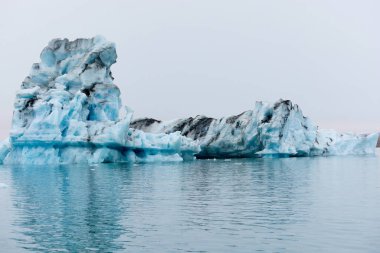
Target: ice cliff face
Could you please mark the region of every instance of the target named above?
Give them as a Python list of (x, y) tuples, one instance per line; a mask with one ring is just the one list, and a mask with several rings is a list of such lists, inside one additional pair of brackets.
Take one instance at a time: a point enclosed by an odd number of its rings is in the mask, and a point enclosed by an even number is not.
[(105, 138), (111, 143), (125, 144), (130, 116), (119, 119), (119, 111), (121, 106), (119, 89), (113, 83), (113, 79), (110, 69), (111, 65), (116, 62), (117, 55), (113, 44), (99, 37), (90, 40), (82, 39), (71, 42), (67, 40), (54, 40), (41, 52), (41, 63), (34, 64), (30, 74), (24, 81), (16, 97), (11, 135), (11, 140), (14, 145), (26, 145), (41, 142), (60, 143), (86, 143), (90, 142), (103, 143)]
[(129, 125), (132, 114), (124, 108), (126, 116), (121, 117), (119, 113), (121, 108), (120, 91), (114, 83), (110, 67), (116, 62), (117, 55), (114, 44), (107, 41), (101, 37), (96, 37), (92, 39), (80, 39), (72, 41), (58, 39), (51, 41), (41, 54), (41, 62), (33, 65), (30, 74), (24, 81), (16, 99), (10, 141), (10, 148), (4, 159), (4, 163), (33, 163), (37, 164), (122, 162), (152, 160), (152, 156), (166, 160), (181, 160), (183, 155), (196, 152), (198, 147), (184, 137), (178, 134), (160, 135), (145, 134), (141, 132), (137, 134), (136, 130), (129, 129)]
[(133, 121), (130, 127), (153, 133), (172, 133), (180, 130), (182, 135), (197, 141), (201, 147), (201, 152), (195, 155), (199, 158), (228, 158), (251, 157), (278, 157), (301, 156), (334, 155), (361, 154), (374, 154), (378, 134), (368, 135), (340, 134), (330, 130), (319, 130), (308, 118), (304, 117), (299, 107), (288, 100), (280, 100), (274, 104), (257, 102), (254, 110), (247, 111), (239, 115), (220, 119), (215, 119), (202, 116), (165, 122), (152, 119), (142, 119)]

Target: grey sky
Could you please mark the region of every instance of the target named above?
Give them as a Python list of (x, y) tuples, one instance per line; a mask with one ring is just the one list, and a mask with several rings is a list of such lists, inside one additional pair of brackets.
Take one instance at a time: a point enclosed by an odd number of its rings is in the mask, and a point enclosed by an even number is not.
[(77, 0), (54, 1), (50, 0), (0, 0), (0, 68), (1, 72), (0, 117), (0, 138), (6, 137), (10, 127), (14, 95), (33, 63), (39, 61), (39, 53), (49, 40), (56, 37), (66, 37), (73, 39), (80, 37), (90, 37), (99, 34), (116, 43), (119, 57), (113, 68), (115, 82), (121, 89), (124, 103), (135, 110), (136, 117), (146, 116), (167, 119), (203, 114), (216, 117), (236, 114), (253, 107), (255, 100), (275, 101), (280, 98), (290, 99), (300, 105), (305, 115), (310, 117), (321, 127), (347, 131), (363, 132), (380, 130), (380, 1), (360, 0), (351, 1), (345, 0), (245, 0), (224, 1), (220, 0), (127, 0), (123, 1)]

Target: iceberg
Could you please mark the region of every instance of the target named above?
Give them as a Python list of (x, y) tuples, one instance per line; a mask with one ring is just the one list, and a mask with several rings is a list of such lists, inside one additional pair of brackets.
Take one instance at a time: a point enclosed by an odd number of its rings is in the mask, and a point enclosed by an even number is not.
[(43, 50), (40, 56), (41, 62), (33, 65), (29, 76), (24, 80), (16, 97), (12, 127), (9, 142), (0, 145), (0, 160), (7, 164), (50, 164), (75, 163), (141, 162), (155, 160), (182, 160), (191, 156), (198, 151), (199, 147), (192, 141), (178, 134), (146, 134), (140, 131), (129, 129), (132, 113), (127, 107), (122, 108), (119, 89), (113, 82), (111, 67), (116, 61), (117, 57), (115, 45), (107, 41), (102, 37), (98, 36), (91, 39), (79, 39), (72, 41), (65, 39), (54, 39)]
[(196, 154), (196, 158), (238, 158), (261, 157), (289, 157), (343, 155), (366, 155), (375, 153), (378, 134), (363, 135), (349, 134), (341, 134), (331, 130), (320, 130), (309, 118), (305, 117), (299, 107), (288, 100), (280, 100), (273, 104), (262, 102), (257, 102), (253, 110), (245, 111), (239, 115), (217, 119), (201, 116), (163, 122), (159, 120), (146, 118), (132, 121), (130, 127), (152, 133), (171, 133), (179, 131), (184, 136), (192, 139), (200, 145), (201, 151)]
[(239, 115), (217, 119), (201, 116), (164, 122), (152, 119), (144, 119), (132, 120), (133, 114), (132, 110), (122, 105), (119, 88), (114, 84), (111, 67), (117, 60), (115, 45), (99, 35), (90, 39), (79, 39), (72, 41), (65, 39), (54, 39), (42, 50), (39, 63), (33, 64), (30, 73), (22, 83), (21, 88), (16, 95), (11, 132), (8, 139), (0, 143), (0, 163), (9, 164), (61, 164), (84, 163), (88, 164), (126, 162), (131, 163), (163, 161), (182, 161), (197, 158), (291, 157), (298, 156), (342, 155), (359, 154), (374, 154), (378, 134), (367, 135), (341, 134), (331, 130), (321, 130), (308, 119), (297, 105), (288, 100), (280, 100), (274, 104), (262, 102), (257, 102), (254, 108)]

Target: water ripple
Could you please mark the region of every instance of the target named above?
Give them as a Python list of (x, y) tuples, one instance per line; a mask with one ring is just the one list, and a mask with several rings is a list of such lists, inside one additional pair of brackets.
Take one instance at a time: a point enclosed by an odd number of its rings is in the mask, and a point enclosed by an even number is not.
[(377, 157), (354, 157), (332, 158), (267, 159), (220, 161), (202, 161), (168, 164), (76, 166), (44, 167), (0, 167), (1, 188), (6, 190), (0, 192), (0, 216), (3, 220), (0, 235), (0, 247), (7, 252), (17, 251), (54, 252), (265, 252), (350, 252), (376, 252), (380, 247), (380, 162)]

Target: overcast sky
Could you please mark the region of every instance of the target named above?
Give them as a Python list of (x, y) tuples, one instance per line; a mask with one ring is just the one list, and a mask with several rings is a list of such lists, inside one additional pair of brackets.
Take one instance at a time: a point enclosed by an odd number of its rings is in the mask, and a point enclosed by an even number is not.
[(45, 0), (0, 0), (0, 72), (1, 76), (0, 111), (0, 137), (5, 138), (9, 131), (15, 94), (22, 81), (28, 75), (32, 62), (38, 62), (41, 50), (54, 37), (74, 39), (80, 37), (90, 37), (99, 34), (116, 43), (119, 59), (112, 69), (116, 84), (120, 87), (124, 104), (134, 109), (136, 117), (148, 116), (163, 119), (169, 119), (203, 114), (216, 117), (232, 115), (252, 108), (256, 100), (275, 101), (280, 98), (289, 99), (300, 105), (305, 115), (324, 128), (334, 128), (338, 130), (359, 132), (380, 131), (380, 1), (376, 0), (280, 0), (276, 1), (268, 0), (191, 0), (124, 0), (67, 0), (63, 1)]

